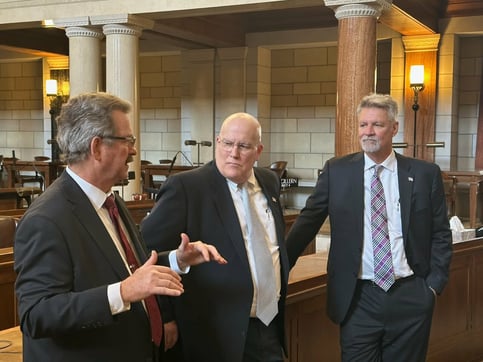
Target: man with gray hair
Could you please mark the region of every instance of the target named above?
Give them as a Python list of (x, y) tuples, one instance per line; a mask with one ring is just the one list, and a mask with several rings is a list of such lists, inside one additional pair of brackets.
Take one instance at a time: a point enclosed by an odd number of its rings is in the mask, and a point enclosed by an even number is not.
[(447, 215), (441, 171), (437, 165), (397, 154), (392, 149), (392, 139), (398, 131), (397, 103), (388, 95), (372, 94), (363, 98), (357, 110), (359, 135), (362, 152), (334, 158), (326, 162), (312, 193), (287, 236), (287, 248), (291, 267), (306, 246), (314, 238), (324, 221), (329, 215), (331, 240), (328, 260), (327, 311), (330, 318), (340, 326), (340, 342), (343, 362), (391, 361), (412, 362), (425, 361), (435, 299), (447, 283), (452, 250), (452, 240)]
[(159, 361), (163, 335), (161, 312), (156, 295), (180, 296), (184, 291), (180, 276), (168, 267), (156, 264), (170, 265), (181, 273), (189, 266), (212, 260), (225, 263), (214, 247), (198, 241), (190, 243), (187, 235), (181, 235), (181, 243), (177, 250), (158, 255), (155, 251), (149, 253), (124, 203), (110, 188), (119, 181), (127, 178), (128, 164), (137, 153), (129, 118), (130, 104), (114, 96), (103, 93), (88, 93), (72, 98), (63, 107), (58, 120), (58, 142), (68, 165), (63, 173), (30, 207), (20, 221), (15, 238), (15, 269), (18, 275), (16, 283), (20, 322), (23, 338), (23, 360), (27, 362), (48, 361), (70, 362), (101, 361), (131, 362), (136, 361)]

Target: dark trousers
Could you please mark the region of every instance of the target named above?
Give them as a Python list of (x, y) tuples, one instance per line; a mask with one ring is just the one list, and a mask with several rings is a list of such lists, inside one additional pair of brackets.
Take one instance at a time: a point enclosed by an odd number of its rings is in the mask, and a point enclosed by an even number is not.
[(374, 362), (378, 361), (397, 362), (414, 362), (425, 361), (427, 350), (435, 297), (423, 278), (413, 276), (397, 280), (388, 292), (384, 291), (370, 281), (359, 281), (356, 290), (349, 313), (340, 328), (340, 339), (342, 354), (342, 361), (360, 362)]
[(277, 331), (277, 328), (275, 320), (266, 327), (258, 318), (250, 318), (243, 359), (243, 362), (283, 362), (283, 355), (282, 348)]

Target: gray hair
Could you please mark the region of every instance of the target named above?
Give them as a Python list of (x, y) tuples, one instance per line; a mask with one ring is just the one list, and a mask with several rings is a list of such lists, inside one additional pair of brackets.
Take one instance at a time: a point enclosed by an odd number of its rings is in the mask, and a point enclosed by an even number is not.
[(113, 111), (118, 110), (124, 113), (129, 113), (131, 110), (131, 104), (113, 95), (99, 92), (81, 94), (72, 98), (63, 106), (57, 121), (58, 128), (57, 141), (63, 155), (63, 159), (69, 164), (73, 164), (85, 160), (90, 152), (90, 144), (93, 138), (97, 136), (113, 136), (115, 131), (113, 121), (111, 116)]
[(390, 95), (372, 93), (362, 98), (360, 103), (357, 108), (357, 116), (363, 108), (378, 108), (386, 111), (389, 119), (391, 122), (395, 122), (397, 117), (398, 111), (398, 105)]

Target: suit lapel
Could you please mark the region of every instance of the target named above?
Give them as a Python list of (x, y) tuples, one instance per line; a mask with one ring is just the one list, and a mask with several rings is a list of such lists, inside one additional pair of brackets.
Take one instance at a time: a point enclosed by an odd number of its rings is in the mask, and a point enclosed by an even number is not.
[(147, 259), (147, 251), (145, 247), (143, 242), (141, 241), (139, 232), (137, 231), (137, 227), (134, 222), (124, 202), (120, 198), (120, 197), (116, 195), (116, 204), (118, 208), (120, 216), (124, 223), (129, 234), (132, 244), (135, 248), (135, 252), (139, 259), (141, 266)]
[(410, 160), (406, 158), (401, 156), (396, 153), (398, 164), (398, 178), (400, 199), (399, 200), (401, 211), (401, 216), (402, 228), (404, 240), (407, 240), (407, 237), (409, 228), (409, 224), (411, 209), (411, 199), (412, 201), (413, 188), (415, 177), (414, 173), (411, 170), (411, 164)]
[(65, 172), (61, 176), (63, 193), (72, 206), (72, 214), (77, 218), (79, 223), (91, 237), (90, 240), (85, 240), (86, 246), (89, 242), (97, 246), (106, 259), (106, 265), (110, 265), (121, 280), (128, 276), (128, 272), (120, 255), (104, 225), (90, 201), (74, 180)]
[(220, 174), (213, 161), (211, 164), (212, 170), (211, 174), (212, 178), (211, 187), (211, 194), (217, 210), (219, 218), (230, 238), (230, 240), (233, 245), (243, 264), (246, 264), (246, 267), (249, 268), (248, 260), (245, 247), (242, 230), (241, 230), (238, 217), (226, 179)]

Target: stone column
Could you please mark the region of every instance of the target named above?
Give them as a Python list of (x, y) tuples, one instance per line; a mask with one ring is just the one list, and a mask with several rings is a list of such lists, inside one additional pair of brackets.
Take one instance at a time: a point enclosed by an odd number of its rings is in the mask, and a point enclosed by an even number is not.
[(99, 91), (101, 82), (101, 40), (104, 36), (101, 30), (88, 27), (75, 26), (66, 28), (66, 34), (69, 39), (69, 69), (70, 95), (73, 96), (86, 92)]
[(336, 156), (352, 153), (360, 150), (356, 112), (357, 106), (362, 97), (374, 91), (375, 87), (376, 43), (376, 22), (383, 9), (391, 7), (391, 0), (370, 0), (362, 2), (345, 0), (326, 0), (324, 4), (334, 9), (335, 15), (339, 22), (337, 77), (337, 96), (336, 117), (335, 150)]
[[(105, 16), (91, 17), (90, 20), (93, 25), (103, 25), (103, 32), (106, 37), (106, 92), (116, 95), (132, 104), (132, 111), (130, 115), (132, 129), (134, 136), (139, 140), (135, 147), (140, 151), (139, 106), (139, 71), (138, 67), (139, 45), (139, 38), (143, 28), (151, 28), (153, 25), (153, 21), (135, 16), (127, 15), (115, 15), (111, 16)], [(120, 194), (126, 200), (130, 200), (132, 194), (142, 192), (141, 177), (140, 157), (139, 153), (129, 167), (130, 175), (130, 179), (128, 184), (120, 188)]]

